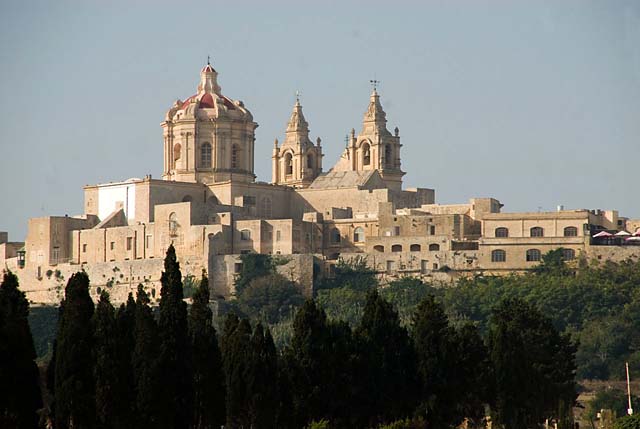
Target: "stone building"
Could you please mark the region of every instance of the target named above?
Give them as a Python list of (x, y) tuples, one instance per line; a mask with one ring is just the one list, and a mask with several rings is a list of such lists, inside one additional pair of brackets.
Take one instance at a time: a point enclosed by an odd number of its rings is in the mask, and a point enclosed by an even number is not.
[(240, 268), (240, 255), (248, 252), (279, 255), (285, 260), (280, 271), (298, 282), (308, 294), (312, 293), (314, 269), (331, 276), (332, 266), (340, 258), (364, 256), (383, 281), (406, 275), (439, 280), (482, 273), (498, 274), (531, 269), (546, 251), (562, 247), (566, 258), (620, 259), (640, 255), (640, 246), (625, 245), (623, 240), (596, 243), (591, 237), (598, 231), (640, 230), (640, 221), (619, 217), (616, 211), (563, 210), (547, 213), (501, 213), (502, 204), (494, 198), (471, 198), (467, 204), (437, 205), (433, 188), (403, 189), (402, 180), (400, 130), (396, 127), (390, 133), (378, 91), (374, 88), (365, 111), (360, 133), (352, 129), (344, 151), (334, 166), (324, 173), (321, 138), (313, 142), (299, 98), (295, 103), (281, 144), (276, 138), (272, 151), (272, 183), (256, 182), (254, 148), (257, 123), (243, 102), (223, 95), (216, 70), (208, 63), (201, 71), (196, 94), (174, 103), (162, 121), (164, 162), (162, 180), (146, 177), (84, 187), (84, 213), (77, 216), (52, 216), (30, 219), (25, 242), (9, 242), (6, 233), (0, 233), (0, 264), (16, 273), (29, 299), (37, 303), (58, 303), (69, 275), (82, 269), (90, 275), (94, 295), (107, 287), (114, 301), (121, 301), (142, 282), (153, 299), (159, 299), (159, 282), (164, 254), (171, 243), (175, 246), (184, 276), (198, 276), (206, 268), (214, 296), (232, 297), (234, 277)]

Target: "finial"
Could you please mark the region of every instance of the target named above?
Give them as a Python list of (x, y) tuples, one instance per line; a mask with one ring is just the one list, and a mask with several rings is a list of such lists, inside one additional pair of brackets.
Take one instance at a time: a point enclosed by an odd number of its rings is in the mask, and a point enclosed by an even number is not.
[(299, 104), (300, 102), (300, 96), (301, 94), (299, 90), (296, 90), (296, 94), (295, 92), (296, 98), (296, 103)]
[(370, 82), (373, 88), (373, 91), (376, 92), (377, 90), (377, 86), (380, 82), (380, 81), (374, 78), (373, 80), (370, 80)]
[(356, 129), (352, 128), (351, 133), (352, 138), (355, 138), (355, 130)]
[(319, 137), (317, 137), (316, 142), (317, 142), (317, 146), (321, 146), (321, 138)]
[(345, 135), (345, 146), (348, 147), (349, 145), (349, 135)]
[(399, 128), (396, 126), (394, 130), (395, 136), (398, 137), (399, 135)]
[(208, 54), (207, 59), (207, 65), (210, 65), (210, 57)]
[(277, 148), (279, 143), (278, 138), (275, 138), (274, 143), (274, 147)]

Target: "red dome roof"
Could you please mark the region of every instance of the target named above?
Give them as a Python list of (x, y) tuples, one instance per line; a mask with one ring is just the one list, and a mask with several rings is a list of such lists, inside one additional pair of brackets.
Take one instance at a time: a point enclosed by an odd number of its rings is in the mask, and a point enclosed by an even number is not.
[(200, 108), (213, 108), (215, 107), (212, 95), (208, 93), (205, 93), (200, 100), (199, 107)]
[(201, 72), (216, 72), (210, 64), (207, 64), (202, 70)]
[[(206, 93), (200, 98), (198, 108), (215, 108), (215, 106), (212, 94)], [(236, 108), (235, 104), (231, 100), (224, 96), (222, 96), (223, 104), (230, 110), (235, 110)], [(182, 103), (180, 109), (184, 109), (191, 103), (194, 98), (195, 100), (198, 96), (197, 94), (189, 97)]]

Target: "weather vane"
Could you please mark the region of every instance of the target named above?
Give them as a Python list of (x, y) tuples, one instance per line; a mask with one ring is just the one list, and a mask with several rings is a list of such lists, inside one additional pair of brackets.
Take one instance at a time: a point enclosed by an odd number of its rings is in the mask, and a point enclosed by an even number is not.
[(298, 102), (299, 104), (301, 92), (298, 90), (296, 90), (295, 94), (296, 98), (296, 102)]
[(375, 92), (377, 90), (377, 86), (380, 82), (380, 81), (374, 78), (373, 80), (370, 80), (370, 82)]

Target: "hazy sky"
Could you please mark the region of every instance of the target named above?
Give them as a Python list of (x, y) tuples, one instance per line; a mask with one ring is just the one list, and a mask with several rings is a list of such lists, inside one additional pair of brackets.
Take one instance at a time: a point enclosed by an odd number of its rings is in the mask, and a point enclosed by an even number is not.
[(465, 202), (473, 196), (492, 196), (505, 203), (504, 211), (554, 210), (561, 203), (567, 208), (612, 208), (629, 217), (640, 217), (640, 1), (476, 1), (296, 2), (60, 1), (1, 1), (0, 15), (0, 230), (9, 230), (12, 241), (24, 240), (28, 217), (83, 213), (83, 185), (151, 175), (161, 178), (163, 160), (161, 120), (176, 98), (184, 99), (195, 92), (201, 68), (210, 54), (224, 94), (244, 101), (260, 125), (256, 133), (256, 170), (259, 180), (270, 181), (272, 140), (282, 138), (298, 89), (313, 140), (319, 135), (323, 140), (325, 172), (333, 166), (344, 146), (344, 137), (352, 127), (359, 131), (370, 93), (369, 79), (377, 78), (389, 128), (400, 127), (405, 186), (435, 188), (437, 203)]

